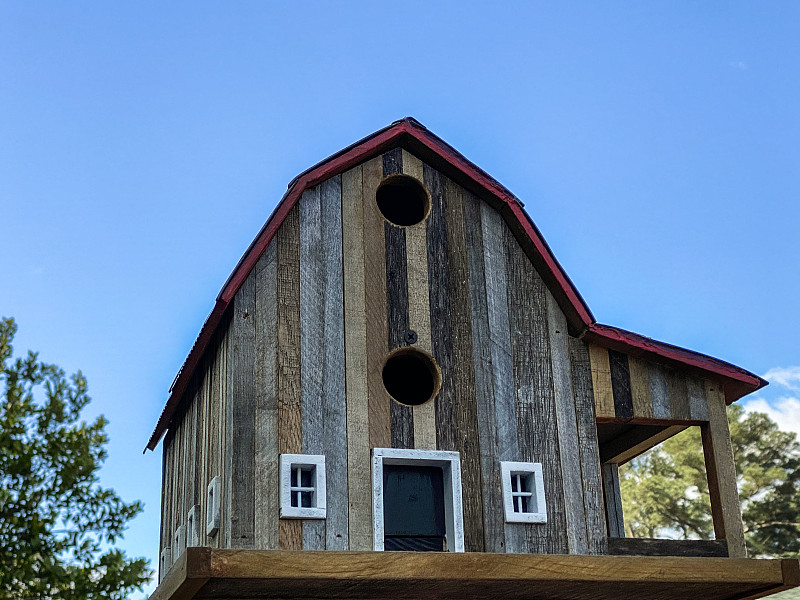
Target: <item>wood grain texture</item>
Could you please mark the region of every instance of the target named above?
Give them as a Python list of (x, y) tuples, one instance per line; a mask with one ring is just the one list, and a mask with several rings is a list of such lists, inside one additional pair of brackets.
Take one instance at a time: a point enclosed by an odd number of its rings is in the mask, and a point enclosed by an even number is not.
[(601, 346), (589, 344), (589, 354), (591, 367), (592, 381), (594, 396), (596, 417), (599, 418), (603, 417), (612, 418), (616, 416), (615, 411), (608, 350)]
[[(497, 459), (501, 461), (518, 460), (520, 453), (518, 438), (513, 365), (510, 329), (504, 236), (505, 224), (498, 212), (485, 203), (481, 203), (481, 220), (483, 243), (487, 312), (489, 327), (487, 340), (490, 346), (497, 438)], [(525, 526), (506, 523), (504, 528), (505, 552), (526, 552), (527, 546)]]
[[(224, 347), (220, 378), (221, 387), (222, 411), (224, 417), (223, 444), (222, 448), (223, 456), (221, 507), (222, 512), (219, 535), (221, 545), (226, 548), (230, 548), (232, 544), (232, 531), (231, 522), (233, 495), (232, 490), (233, 462), (235, 429), (233, 419), (233, 403), (230, 398), (233, 392), (232, 375), (234, 360), (232, 349), (233, 342), (232, 325), (227, 330), (223, 343)], [(230, 314), (234, 314), (233, 308)]]
[(255, 269), (256, 296), (255, 345), (256, 356), (255, 377), (256, 399), (255, 405), (254, 472), (255, 494), (255, 547), (262, 549), (278, 549), (279, 490), (277, 429), (278, 425), (277, 374), (277, 244), (273, 241), (259, 260)]
[(691, 418), (687, 386), (686, 378), (684, 374), (678, 371), (670, 369), (667, 374), (667, 381), (671, 418), (675, 420), (690, 420)]
[(403, 156), (403, 150), (399, 146), (385, 152), (382, 156), (382, 168), (384, 177), (394, 174), (399, 174), (403, 172), (403, 164), (402, 160)]
[(380, 156), (362, 164), (362, 188), (364, 231), (366, 331), (367, 354), (367, 378), (369, 425), (369, 444), (371, 448), (391, 446), (391, 417), (390, 410), (391, 400), (383, 385), (382, 370), (387, 351), (388, 327), (387, 325), (385, 243), (384, 219), (377, 207), (375, 193), (382, 178), (383, 170), (382, 158)]
[[(447, 235), (447, 262), (450, 329), (449, 342), (452, 354), (453, 406), (451, 422), (436, 421), (438, 449), (453, 450), (460, 452), (462, 470), (464, 535), (466, 552), (484, 552), (483, 502), (478, 419), (475, 392), (469, 270), (467, 246), (466, 221), (463, 188), (445, 178), (445, 216)], [(448, 335), (443, 332), (436, 332), (437, 344), (448, 345)], [(453, 447), (446, 447), (447, 441), (452, 441)]]
[[(431, 307), (429, 299), (429, 276), (427, 230), (431, 218), (418, 224), (405, 228), (406, 238), (406, 267), (408, 286), (408, 302), (409, 328), (417, 332), (417, 341), (414, 347), (433, 355), (431, 320)], [(414, 448), (437, 450), (436, 401), (413, 407)], [(402, 154), (402, 163), (403, 173), (419, 179), (420, 174), (424, 179), (422, 162), (404, 150)]]
[(583, 493), (583, 486), (578, 428), (571, 374), (571, 366), (568, 340), (569, 340), (566, 318), (552, 295), (546, 290), (548, 328), (552, 370), (558, 445), (560, 462), (566, 525), (567, 552), (573, 554), (587, 554), (587, 527)]
[(607, 533), (599, 454), (590, 362), (587, 344), (581, 340), (570, 336), (568, 342), (570, 354), (572, 386), (574, 396), (583, 487), (584, 506), (587, 528), (587, 553), (594, 555), (607, 553)]
[(708, 421), (708, 411), (705, 388), (704, 382), (691, 376), (687, 376), (687, 390), (689, 405), (690, 419), (698, 421)]
[[(301, 369), (300, 326), (300, 290), (299, 207), (295, 206), (276, 235), (277, 244), (278, 308), (277, 388), (278, 392), (278, 453), (302, 453)], [(283, 550), (302, 550), (302, 527), (299, 521), (282, 519), (279, 523), (279, 548)]]
[(490, 328), (487, 303), (481, 211), (481, 201), (468, 191), (463, 194), (466, 229), (470, 307), (471, 311), (472, 348), (475, 382), (475, 398), (478, 421), (478, 438), (480, 446), (484, 532), (484, 546), (486, 552), (501, 553), (505, 551), (505, 532), (501, 491), (501, 476), (499, 464), (491, 346), (489, 334)]
[[(510, 528), (525, 530), (526, 543), (522, 550), (534, 553), (567, 553), (566, 512), (558, 436), (548, 317), (547, 292), (544, 283), (508, 228), (504, 227), (503, 235), (504, 251), (506, 259), (507, 297), (513, 368), (513, 384), (519, 452), (518, 460), (541, 463), (547, 507), (547, 520), (546, 524), (506, 525), (506, 537), (508, 545)], [(577, 500), (582, 501), (579, 493)]]
[(231, 532), (230, 548), (251, 548), (255, 546), (254, 533), (255, 511), (254, 471), (255, 439), (255, 406), (256, 400), (255, 377), (255, 358), (256, 282), (252, 272), (237, 293), (234, 300), (234, 313), (230, 328), (228, 371), (232, 392), (229, 396), (232, 418), (231, 425), (235, 435), (231, 435), (232, 471), (229, 478), (231, 485), (230, 492), (231, 506), (230, 518)]
[(618, 465), (614, 463), (607, 463), (602, 465), (603, 483), (603, 488), (605, 497), (606, 513), (608, 524), (608, 537), (625, 538), (621, 496), (619, 484)]
[(747, 556), (745, 544), (740, 505), (736, 481), (736, 473), (728, 423), (724, 393), (716, 383), (707, 381), (706, 385), (709, 419), (708, 423), (701, 426), (701, 431), (716, 539), (725, 539), (728, 544), (728, 554), (734, 558)]
[(633, 418), (633, 408), (630, 375), (627, 355), (613, 350), (609, 350), (609, 362), (611, 377), (612, 390), (614, 402), (615, 413), (617, 418), (628, 419)]
[(620, 556), (683, 556), (706, 557), (728, 557), (727, 546), (724, 541), (714, 540), (684, 540), (637, 538), (609, 538), (609, 554)]
[(686, 429), (686, 425), (657, 426), (639, 425), (627, 432), (603, 444), (600, 449), (600, 458), (603, 463), (613, 463), (621, 465)]
[(671, 411), (669, 401), (669, 394), (666, 369), (660, 365), (651, 363), (649, 366), (649, 373), (650, 389), (653, 407), (653, 417), (656, 419), (671, 419)]
[(347, 422), (349, 534), (349, 550), (372, 550), (372, 520), (369, 435), (364, 434), (369, 431), (367, 381), (367, 358), (366, 354), (367, 336), (365, 292), (364, 223), (362, 189), (362, 171), (360, 166), (342, 174), (343, 291), (345, 334), (345, 367)]
[(636, 357), (628, 356), (629, 371), (631, 386), (631, 393), (634, 417), (641, 419), (649, 419), (653, 418), (653, 406), (650, 391), (649, 373), (646, 362)]
[(321, 184), (322, 244), (322, 261), (324, 276), (324, 307), (322, 328), (324, 344), (323, 385), (325, 392), (323, 404), (323, 452), (326, 457), (326, 474), (335, 485), (329, 486), (327, 491), (328, 503), (327, 509), (325, 549), (330, 550), (348, 550), (348, 504), (346, 422), (345, 365), (343, 291), (341, 176), (334, 176)]
[[(300, 218), (300, 321), (302, 448), (304, 454), (325, 454), (323, 409), (326, 391), (324, 386), (325, 360), (324, 284), (326, 276), (323, 263), (322, 223), (320, 195), (320, 186), (305, 190), (299, 202)], [(325, 550), (325, 520), (302, 520), (303, 550)]]

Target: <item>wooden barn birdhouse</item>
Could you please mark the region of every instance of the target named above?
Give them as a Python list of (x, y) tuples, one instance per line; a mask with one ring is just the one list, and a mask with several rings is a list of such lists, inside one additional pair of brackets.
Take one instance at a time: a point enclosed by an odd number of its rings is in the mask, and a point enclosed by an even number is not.
[[(797, 561), (747, 560), (725, 405), (765, 385), (760, 377), (720, 360), (596, 322), (517, 197), (414, 119), (407, 118), (375, 133), (314, 166), (296, 178), (228, 279), (175, 381), (147, 448), (154, 449), (163, 437), (163, 479), (158, 598), (720, 598), (753, 597), (797, 584)], [(716, 540), (647, 540), (625, 538), (617, 466), (688, 427), (701, 428)]]

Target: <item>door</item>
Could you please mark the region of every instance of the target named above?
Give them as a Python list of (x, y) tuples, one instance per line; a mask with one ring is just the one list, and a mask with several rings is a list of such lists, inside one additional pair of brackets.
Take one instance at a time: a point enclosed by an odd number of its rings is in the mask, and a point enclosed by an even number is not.
[(446, 551), (446, 537), (443, 472), (441, 467), (385, 464), (383, 468), (384, 518), (384, 550), (434, 551)]

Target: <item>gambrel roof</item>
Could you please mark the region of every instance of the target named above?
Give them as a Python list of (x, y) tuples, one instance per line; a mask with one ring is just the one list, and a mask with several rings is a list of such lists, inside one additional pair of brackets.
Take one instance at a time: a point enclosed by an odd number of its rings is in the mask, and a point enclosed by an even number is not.
[(571, 334), (613, 349), (667, 363), (676, 363), (703, 376), (710, 376), (722, 382), (728, 403), (764, 386), (767, 382), (748, 371), (712, 357), (651, 339), (614, 327), (597, 323), (585, 302), (555, 257), (536, 226), (523, 208), (523, 204), (505, 187), (413, 118), (407, 118), (397, 121), (344, 149), (305, 171), (290, 183), (287, 191), (225, 283), (188, 356), (171, 386), (167, 402), (147, 445), (147, 449), (153, 449), (169, 426), (172, 417), (208, 345), (235, 295), (304, 191), (392, 148), (401, 146), (496, 208), (514, 233), (566, 316)]

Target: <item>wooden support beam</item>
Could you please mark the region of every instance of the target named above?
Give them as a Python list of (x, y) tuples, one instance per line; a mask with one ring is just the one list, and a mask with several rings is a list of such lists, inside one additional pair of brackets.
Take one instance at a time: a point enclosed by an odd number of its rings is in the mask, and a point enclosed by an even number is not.
[(685, 429), (684, 425), (663, 426), (647, 425), (636, 425), (623, 434), (600, 445), (600, 457), (602, 463), (615, 463), (620, 465), (632, 459)]

